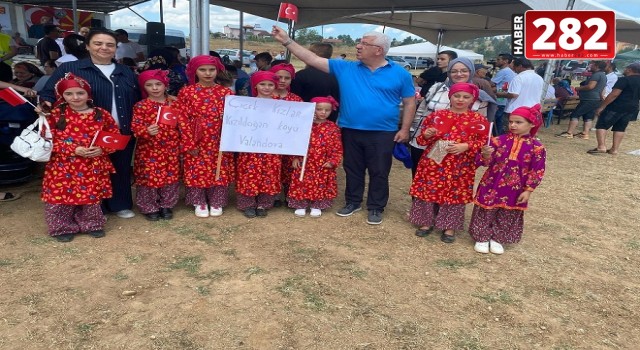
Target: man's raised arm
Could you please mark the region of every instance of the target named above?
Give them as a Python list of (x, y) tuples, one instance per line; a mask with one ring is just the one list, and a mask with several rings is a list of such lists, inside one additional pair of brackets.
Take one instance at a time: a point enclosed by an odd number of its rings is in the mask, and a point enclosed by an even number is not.
[(293, 41), (287, 34), (285, 30), (277, 26), (273, 26), (272, 33), (273, 37), (290, 51), (294, 55), (306, 64), (326, 73), (329, 73), (329, 64), (328, 59), (317, 56), (316, 54)]

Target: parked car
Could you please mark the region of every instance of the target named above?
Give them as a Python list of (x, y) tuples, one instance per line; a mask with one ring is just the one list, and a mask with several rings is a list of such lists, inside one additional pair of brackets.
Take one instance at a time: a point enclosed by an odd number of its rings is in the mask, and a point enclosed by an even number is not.
[(413, 69), (427, 69), (434, 65), (434, 61), (432, 58), (426, 57), (406, 56), (401, 57), (410, 64)]
[(399, 56), (387, 56), (386, 58), (390, 60), (399, 65), (407, 70), (410, 70), (412, 67), (412, 65), (401, 57)]
[(562, 76), (566, 76), (571, 75), (573, 76), (582, 75), (588, 70), (589, 61), (568, 60), (562, 67)]
[[(240, 50), (238, 49), (218, 49), (213, 51), (217, 52), (222, 58), (226, 55), (230, 57), (228, 58), (232, 61), (236, 60), (240, 60), (239, 55)], [(243, 65), (248, 67), (250, 64), (250, 58), (251, 52), (247, 50), (243, 50), (243, 57), (242, 59)]]

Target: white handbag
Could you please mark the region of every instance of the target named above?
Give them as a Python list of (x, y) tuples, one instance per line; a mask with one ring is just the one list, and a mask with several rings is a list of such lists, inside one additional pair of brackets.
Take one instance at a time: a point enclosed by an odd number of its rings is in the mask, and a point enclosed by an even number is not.
[[(20, 135), (15, 138), (10, 147), (14, 152), (23, 157), (38, 162), (46, 162), (50, 160), (53, 144), (51, 129), (45, 117), (41, 115), (37, 120), (22, 131)], [(42, 134), (44, 130), (44, 137)]]

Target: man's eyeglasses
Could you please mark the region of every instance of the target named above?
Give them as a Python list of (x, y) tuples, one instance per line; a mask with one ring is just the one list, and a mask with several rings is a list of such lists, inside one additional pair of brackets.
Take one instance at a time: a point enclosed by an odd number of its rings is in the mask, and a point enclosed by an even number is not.
[(376, 47), (381, 48), (381, 46), (373, 44), (366, 42), (362, 42), (361, 40), (360, 44), (363, 46), (372, 47)]

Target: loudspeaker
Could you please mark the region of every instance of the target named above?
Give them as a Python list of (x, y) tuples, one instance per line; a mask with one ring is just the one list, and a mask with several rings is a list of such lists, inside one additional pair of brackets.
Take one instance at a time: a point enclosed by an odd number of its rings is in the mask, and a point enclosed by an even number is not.
[(100, 19), (93, 19), (92, 17), (90, 24), (90, 28), (95, 29), (100, 29), (104, 28), (104, 24), (102, 20)]
[(165, 24), (158, 22), (147, 22), (146, 27), (147, 35), (146, 42), (148, 50), (147, 55), (154, 50), (158, 48), (161, 48), (165, 46)]

